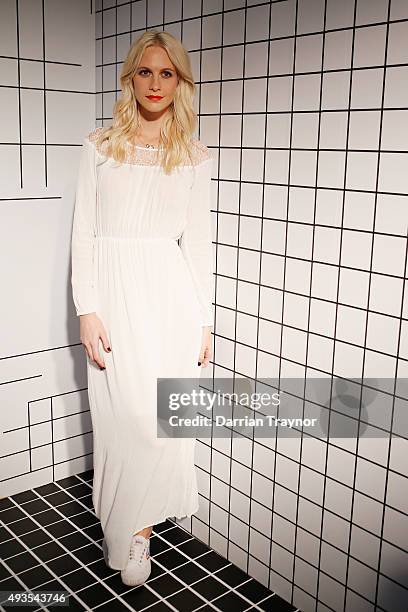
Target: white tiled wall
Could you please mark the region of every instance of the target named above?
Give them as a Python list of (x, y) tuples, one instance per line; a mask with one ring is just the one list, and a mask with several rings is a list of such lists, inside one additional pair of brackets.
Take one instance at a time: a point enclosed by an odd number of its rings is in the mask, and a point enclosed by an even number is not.
[(83, 137), (95, 124), (94, 17), (89, 3), (81, 0), (2, 0), (0, 7), (0, 163), (1, 170), (0, 233), (1, 284), (0, 317), (1, 322), (0, 361), (0, 496), (7, 496), (92, 467), (92, 432), (87, 401), (85, 355), (78, 336), (78, 321), (74, 315), (69, 276), (69, 247), (78, 155)]

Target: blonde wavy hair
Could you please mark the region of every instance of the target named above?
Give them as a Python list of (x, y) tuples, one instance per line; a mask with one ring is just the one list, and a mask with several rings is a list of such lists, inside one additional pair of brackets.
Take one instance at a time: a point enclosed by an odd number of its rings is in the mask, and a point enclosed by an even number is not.
[(197, 116), (193, 107), (193, 102), (195, 91), (195, 85), (191, 68), (190, 58), (187, 51), (179, 40), (168, 32), (156, 30), (150, 30), (144, 32), (131, 46), (122, 67), (120, 76), (121, 94), (114, 105), (112, 125), (102, 130), (97, 140), (97, 146), (102, 146), (106, 153), (120, 163), (125, 160), (126, 148), (131, 137), (140, 126), (139, 105), (134, 94), (133, 78), (140, 63), (146, 47), (156, 45), (163, 47), (176, 69), (179, 81), (175, 93), (174, 98), (162, 123), (160, 134), (159, 147), (163, 147), (160, 162), (166, 174), (170, 174), (175, 167), (182, 163), (186, 156), (191, 160), (190, 140), (197, 124)]

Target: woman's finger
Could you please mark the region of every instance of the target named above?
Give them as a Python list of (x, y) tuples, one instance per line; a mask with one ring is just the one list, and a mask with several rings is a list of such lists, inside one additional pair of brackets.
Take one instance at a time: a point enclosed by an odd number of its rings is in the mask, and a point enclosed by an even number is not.
[(110, 344), (105, 331), (101, 332), (101, 342), (102, 340), (103, 347), (106, 352), (110, 352), (111, 350)]
[(93, 355), (92, 348), (90, 342), (86, 341), (88, 342), (84, 342), (83, 345), (85, 348), (88, 357), (92, 362), (93, 360)]
[(210, 348), (207, 346), (205, 349), (204, 353), (203, 364), (202, 362), (203, 367), (207, 367), (208, 364), (210, 360)]
[(94, 357), (94, 361), (101, 369), (105, 369), (105, 365), (104, 361), (101, 357), (99, 351), (99, 337), (97, 340), (93, 342), (92, 347), (93, 355)]

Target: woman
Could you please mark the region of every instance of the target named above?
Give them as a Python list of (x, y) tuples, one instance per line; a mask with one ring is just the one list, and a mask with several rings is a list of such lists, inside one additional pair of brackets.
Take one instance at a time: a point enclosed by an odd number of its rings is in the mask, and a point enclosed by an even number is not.
[(188, 54), (180, 42), (169, 33), (153, 30), (143, 33), (130, 48), (120, 75), (122, 94), (114, 106), (112, 127), (95, 129), (84, 141), (79, 171), (72, 231), (72, 290), (76, 312), (80, 319), (80, 338), (87, 355), (88, 392), (93, 428), (94, 461), (93, 504), (104, 533), (105, 560), (110, 568), (121, 570), (122, 581), (128, 585), (142, 584), (150, 574), (149, 538), (153, 525), (171, 517), (191, 516), (199, 508), (194, 457), (195, 438), (157, 438), (157, 377), (197, 378), (211, 358), (211, 345), (213, 277), (210, 200), (212, 160), (208, 147), (192, 136), (197, 119), (193, 109), (194, 83)]

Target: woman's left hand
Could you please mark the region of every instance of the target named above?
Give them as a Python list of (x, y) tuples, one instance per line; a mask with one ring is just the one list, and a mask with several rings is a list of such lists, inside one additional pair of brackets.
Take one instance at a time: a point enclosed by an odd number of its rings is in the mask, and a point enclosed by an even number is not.
[(209, 362), (212, 357), (212, 340), (211, 336), (212, 328), (211, 326), (204, 326), (202, 329), (202, 344), (198, 361), (198, 365), (201, 365), (201, 367), (207, 367)]

